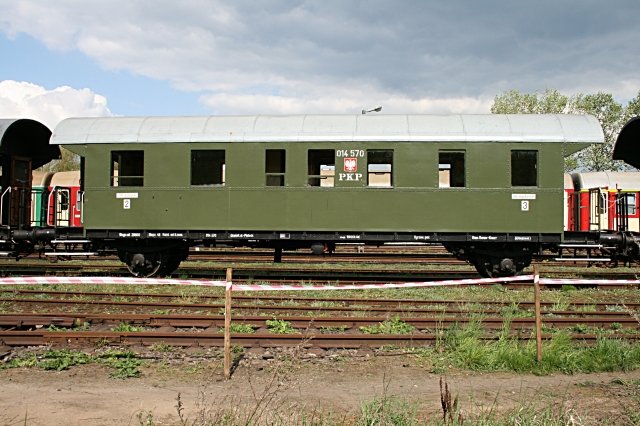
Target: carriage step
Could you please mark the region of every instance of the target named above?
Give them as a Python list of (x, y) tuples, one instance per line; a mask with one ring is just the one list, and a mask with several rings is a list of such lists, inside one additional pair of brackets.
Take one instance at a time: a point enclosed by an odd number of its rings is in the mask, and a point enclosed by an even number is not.
[(609, 262), (612, 260), (609, 258), (564, 258), (560, 257), (562, 258), (557, 258), (553, 259), (556, 261), (577, 262)]
[(51, 257), (56, 256), (96, 256), (99, 254), (96, 252), (45, 252), (44, 255), (47, 256)]
[(599, 249), (603, 248), (603, 245), (599, 244), (561, 244), (557, 247), (564, 248), (588, 248)]

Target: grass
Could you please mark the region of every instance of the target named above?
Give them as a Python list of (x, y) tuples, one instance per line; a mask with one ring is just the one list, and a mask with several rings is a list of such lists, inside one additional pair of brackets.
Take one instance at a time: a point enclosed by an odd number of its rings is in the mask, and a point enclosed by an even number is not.
[(523, 342), (508, 336), (506, 324), (500, 337), (496, 340), (482, 340), (483, 332), (480, 321), (471, 321), (463, 328), (457, 327), (441, 334), (435, 348), (425, 348), (418, 352), (425, 360), (432, 363), (433, 371), (438, 372), (446, 371), (450, 366), (457, 369), (485, 372), (508, 371), (519, 373), (547, 374), (558, 372), (567, 374), (620, 371), (630, 371), (640, 368), (640, 346), (623, 340), (608, 338), (604, 334), (591, 346), (574, 341), (568, 331), (557, 331), (550, 340), (542, 342), (542, 362), (536, 362), (536, 348), (535, 339)]
[[(500, 408), (498, 396), (487, 408), (472, 402), (464, 407), (458, 396), (443, 377), (440, 378), (440, 396), (433, 396), (424, 401), (395, 396), (389, 393), (389, 382), (385, 377), (381, 394), (373, 399), (364, 401), (356, 413), (336, 413), (302, 405), (287, 400), (283, 395), (290, 387), (289, 378), (279, 370), (274, 372), (271, 382), (260, 392), (254, 392), (252, 402), (243, 404), (234, 397), (207, 396), (201, 392), (193, 402), (185, 401), (181, 394), (177, 395), (175, 409), (176, 424), (192, 426), (225, 425), (229, 426), (252, 425), (303, 425), (326, 426), (348, 425), (357, 426), (453, 426), (472, 425), (495, 426), (518, 425), (529, 426), (556, 426), (600, 424), (625, 425), (636, 425), (640, 419), (640, 385), (636, 382), (613, 381), (605, 387), (611, 394), (609, 400), (618, 400), (618, 394), (625, 394), (626, 403), (616, 412), (603, 417), (595, 407), (578, 411), (566, 396), (561, 397), (522, 391), (514, 408)], [(153, 411), (142, 410), (136, 416), (140, 426), (156, 426)], [(441, 412), (434, 412), (426, 407), (440, 402)]]
[(46, 370), (53, 370), (58, 371), (67, 370), (74, 366), (89, 364), (100, 364), (108, 366), (112, 369), (110, 376), (116, 378), (121, 378), (138, 377), (140, 374), (139, 368), (142, 364), (142, 362), (133, 351), (108, 350), (103, 353), (95, 355), (91, 355), (80, 351), (74, 351), (66, 349), (50, 349), (39, 355), (33, 353), (29, 353), (14, 359), (5, 364), (0, 364), (0, 368), (40, 368)]
[(144, 331), (144, 327), (133, 326), (133, 325), (127, 323), (121, 322), (116, 326), (111, 328), (112, 331), (117, 332), (139, 332)]
[(359, 327), (360, 331), (366, 334), (411, 334), (415, 329), (415, 327), (401, 320), (398, 315), (392, 318), (393, 319), (386, 320), (378, 324), (370, 326), (363, 326)]
[[(230, 326), (230, 332), (233, 333), (237, 333), (250, 334), (255, 333), (255, 330), (253, 326), (249, 324), (238, 323), (234, 323), (232, 322)], [(224, 329), (220, 329), (220, 332), (224, 332)]]
[[(553, 401), (547, 404), (543, 397), (523, 396), (517, 407), (505, 412), (492, 407), (478, 411), (474, 404), (466, 411), (446, 382), (441, 387), (442, 414), (426, 416), (419, 400), (396, 397), (387, 393), (387, 385), (379, 397), (363, 402), (359, 412), (348, 416), (316, 410), (309, 412), (299, 406), (292, 408), (279, 398), (288, 379), (274, 375), (274, 387), (265, 389), (265, 395), (256, 395), (256, 407), (239, 407), (225, 400), (201, 404), (200, 411), (190, 417), (185, 413), (183, 404), (179, 424), (197, 426), (214, 424), (235, 425), (258, 424), (297, 425), (338, 425), (347, 423), (353, 425), (466, 425), (471, 424), (490, 425), (539, 425), (594, 424), (583, 421), (582, 415), (563, 402)], [(440, 373), (453, 369), (487, 372), (502, 371), (539, 374), (560, 373), (570, 374), (609, 371), (627, 371), (640, 368), (640, 346), (602, 336), (591, 347), (572, 340), (567, 332), (554, 333), (553, 339), (543, 342), (543, 361), (537, 364), (534, 340), (523, 343), (508, 336), (509, 318), (496, 341), (483, 341), (482, 317), (478, 317), (467, 324), (442, 333), (434, 348), (414, 348), (413, 353), (417, 359), (431, 364), (433, 372)], [(140, 374), (141, 360), (131, 351), (110, 349), (94, 355), (65, 349), (57, 350), (50, 349), (39, 355), (33, 353), (11, 361), (0, 368), (21, 367), (60, 371), (79, 365), (94, 364), (107, 366), (111, 371), (111, 377), (118, 378), (136, 377)], [(619, 395), (618, 388), (625, 392), (626, 402), (620, 406), (622, 420), (615, 424), (640, 424), (640, 381), (616, 381), (615, 398)], [(137, 419), (141, 425), (153, 426), (157, 424), (152, 411), (141, 411)], [(403, 322), (396, 317), (387, 322), (385, 330), (403, 328)], [(291, 328), (287, 322), (274, 319), (272, 323), (283, 330)], [(151, 350), (162, 351), (167, 350), (166, 344), (158, 344)], [(599, 385), (585, 381), (583, 387)], [(291, 368), (289, 375), (297, 370)]]
[(293, 328), (291, 322), (284, 320), (279, 320), (275, 318), (274, 319), (266, 321), (267, 329), (271, 332), (275, 334), (292, 334), (297, 333), (297, 330)]

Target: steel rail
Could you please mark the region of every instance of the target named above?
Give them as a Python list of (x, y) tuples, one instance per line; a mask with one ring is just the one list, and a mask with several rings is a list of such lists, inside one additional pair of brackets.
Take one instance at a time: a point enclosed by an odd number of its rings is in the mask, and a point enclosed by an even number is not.
[[(347, 304), (351, 303), (373, 305), (399, 305), (403, 304), (418, 305), (449, 305), (482, 304), (504, 306), (533, 306), (533, 301), (514, 301), (458, 299), (433, 299), (389, 298), (382, 299), (376, 298), (332, 297), (313, 297), (294, 295), (252, 294), (234, 294), (233, 299), (237, 300), (262, 302), (267, 301), (279, 301), (303, 303), (323, 302)], [(175, 299), (187, 297), (192, 299), (219, 300), (224, 297), (221, 291), (219, 295), (202, 293), (202, 294), (169, 293), (115, 292), (58, 290), (13, 288), (0, 288), (0, 293), (10, 293), (15, 295), (24, 294), (33, 294), (80, 297), (128, 297), (144, 299), (149, 298), (167, 299), (171, 298)], [(634, 300), (597, 301), (580, 299), (567, 302), (568, 305), (577, 306), (594, 306), (598, 309), (623, 304), (629, 308), (640, 308), (640, 301)], [(542, 301), (542, 305), (552, 306), (560, 303), (556, 301)]]
[[(122, 323), (153, 328), (163, 327), (188, 328), (224, 327), (224, 315), (150, 314), (90, 313), (57, 313), (26, 313), (0, 314), (0, 327), (43, 327), (51, 325), (70, 327), (80, 324), (118, 324)], [(535, 317), (517, 317), (506, 319), (502, 316), (477, 316), (472, 314), (456, 316), (432, 316), (426, 317), (408, 316), (396, 317), (400, 320), (418, 329), (435, 329), (446, 330), (461, 324), (476, 323), (486, 329), (501, 329), (508, 325), (511, 330), (532, 330), (535, 324)], [(298, 329), (319, 328), (348, 330), (366, 326), (377, 325), (390, 318), (386, 316), (364, 316), (360, 317), (348, 316), (278, 316), (278, 320), (288, 322), (292, 328)], [(564, 317), (545, 315), (543, 321), (546, 327), (565, 328), (576, 326), (611, 329), (615, 323), (617, 329), (627, 328), (640, 330), (640, 322), (632, 316), (618, 313), (614, 316), (582, 316)], [(235, 323), (248, 325), (256, 329), (267, 328), (271, 317), (262, 315), (236, 315), (232, 318)]]
[[(33, 332), (17, 331), (0, 331), (0, 342), (10, 346), (57, 345), (58, 346), (83, 346), (96, 344), (131, 345), (143, 345), (148, 346), (158, 343), (180, 346), (219, 347), (223, 345), (223, 335), (218, 333), (190, 332), (104, 332), (81, 331), (73, 332), (55, 332), (38, 330)], [(232, 345), (247, 347), (256, 347), (341, 348), (356, 348), (393, 346), (398, 347), (416, 347), (433, 345), (440, 337), (434, 333), (415, 333), (407, 335), (369, 334), (322, 334), (314, 333), (282, 334), (260, 333), (251, 334), (231, 333)], [(595, 334), (573, 334), (574, 339), (590, 342), (594, 342), (602, 336)], [(608, 337), (636, 341), (640, 339), (640, 334), (613, 334)], [(486, 335), (479, 337), (483, 340), (497, 340), (499, 336)], [(525, 341), (530, 338), (514, 335), (513, 338)], [(543, 339), (547, 340), (552, 338), (553, 334), (544, 334)]]
[[(234, 312), (276, 312), (280, 313), (293, 312), (352, 312), (356, 313), (366, 312), (405, 315), (409, 313), (418, 314), (441, 315), (445, 313), (464, 315), (487, 315), (491, 314), (504, 315), (505, 311), (500, 309), (480, 308), (466, 309), (449, 307), (457, 304), (444, 305), (440, 308), (434, 307), (422, 308), (414, 306), (400, 305), (368, 306), (284, 305), (261, 305), (249, 303), (237, 303), (233, 305)], [(187, 310), (210, 310), (215, 313), (224, 307), (224, 302), (214, 303), (194, 303), (159, 301), (146, 301), (142, 300), (134, 301), (95, 300), (65, 299), (16, 298), (0, 297), (0, 302), (22, 305), (47, 306), (57, 305), (72, 306), (89, 306), (119, 308), (136, 308), (159, 309), (165, 308)], [(583, 317), (595, 316), (602, 317), (621, 315), (619, 311), (596, 310), (592, 311), (562, 310), (552, 310), (544, 310), (545, 315), (567, 316), (572, 315), (579, 315)], [(546, 303), (546, 307), (554, 307), (552, 303)], [(476, 305), (483, 302), (471, 302)], [(424, 304), (418, 300), (417, 305)], [(631, 307), (626, 307), (631, 311)], [(511, 305), (502, 305), (508, 307)]]

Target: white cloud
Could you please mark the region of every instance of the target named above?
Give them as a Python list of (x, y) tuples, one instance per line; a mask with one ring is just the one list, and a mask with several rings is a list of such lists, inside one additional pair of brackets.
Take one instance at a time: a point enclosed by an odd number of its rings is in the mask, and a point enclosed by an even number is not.
[(488, 112), (492, 97), (512, 88), (527, 92), (555, 88), (567, 94), (579, 93), (585, 88), (612, 93), (628, 99), (636, 95), (640, 62), (640, 45), (628, 42), (640, 37), (635, 17), (640, 11), (638, 0), (621, 0), (616, 7), (596, 2), (542, 0), (538, 2), (431, 2), (407, 0), (400, 5), (380, 0), (358, 1), (327, 0), (319, 1), (272, 0), (267, 1), (175, 0), (104, 1), (88, 2), (79, 0), (23, 0), (4, 3), (0, 21), (0, 29), (10, 37), (24, 33), (41, 41), (52, 50), (78, 50), (108, 70), (117, 70), (169, 82), (173, 87), (202, 94), (200, 99), (217, 113), (268, 112), (341, 112), (361, 109), (363, 103), (384, 103), (385, 110), (405, 108), (404, 112), (462, 112)]
[(203, 96), (200, 100), (218, 114), (252, 114), (275, 113), (293, 114), (300, 113), (326, 113), (331, 114), (352, 113), (359, 114), (362, 109), (383, 106), (382, 113), (394, 114), (415, 113), (431, 113), (435, 114), (452, 113), (488, 113), (493, 102), (493, 98), (473, 98), (469, 97), (451, 98), (431, 98), (411, 99), (404, 96), (380, 93), (361, 94), (360, 96), (345, 94), (336, 97), (329, 95), (315, 97), (311, 98), (286, 96), (221, 93), (221, 94)]
[(26, 82), (21, 82), (10, 80), (0, 81), (0, 117), (7, 118), (29, 118), (37, 120), (43, 123), (53, 130), (60, 121), (66, 118), (74, 116), (107, 116), (112, 115), (107, 106), (106, 98), (87, 89), (76, 89), (66, 86), (59, 87), (52, 90), (48, 90), (41, 86)]

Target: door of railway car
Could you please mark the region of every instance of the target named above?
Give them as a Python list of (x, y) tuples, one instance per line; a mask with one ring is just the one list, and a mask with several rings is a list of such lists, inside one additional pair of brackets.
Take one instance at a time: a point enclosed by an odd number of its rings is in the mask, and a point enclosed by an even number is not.
[(0, 204), (2, 212), (2, 225), (8, 226), (12, 228), (20, 228), (29, 227), (31, 220), (31, 168), (31, 161), (27, 159), (16, 157), (10, 158), (9, 181), (7, 186), (3, 188), (0, 200)]
[(594, 188), (589, 190), (589, 205), (590, 209), (589, 214), (589, 230), (593, 231), (597, 231), (609, 228), (609, 213), (607, 196), (607, 192), (606, 188)]
[(632, 193), (626, 193), (625, 196), (627, 200), (627, 208), (628, 226), (629, 224), (628, 230), (634, 232), (640, 232), (640, 212), (638, 208), (638, 192)]
[(565, 210), (564, 214), (565, 218), (565, 230), (572, 231), (580, 231), (580, 216), (581, 212), (580, 199), (580, 192), (573, 192), (568, 194), (565, 192)]
[(69, 188), (61, 187), (54, 187), (50, 194), (49, 207), (49, 221), (48, 225), (59, 227), (67, 227), (71, 226), (71, 216), (70, 212), (71, 206), (71, 192)]
[(612, 229), (620, 231), (625, 231), (640, 232), (640, 212), (638, 208), (638, 192), (624, 192), (620, 191), (616, 193), (611, 193), (611, 199), (610, 203), (615, 206), (615, 213), (612, 218)]

